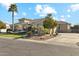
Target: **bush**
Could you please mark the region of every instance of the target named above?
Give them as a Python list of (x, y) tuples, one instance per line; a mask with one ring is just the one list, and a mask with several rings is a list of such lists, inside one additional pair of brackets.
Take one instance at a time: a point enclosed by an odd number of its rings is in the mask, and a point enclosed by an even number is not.
[(28, 37), (32, 36), (32, 31), (28, 31), (27, 34)]
[(45, 34), (44, 31), (44, 27), (43, 26), (39, 26), (38, 29), (38, 35), (44, 35)]
[(46, 29), (45, 27), (44, 32), (45, 34), (49, 34), (49, 29)]
[(42, 30), (38, 32), (38, 35), (41, 36), (45, 34), (43, 30)]
[(7, 33), (13, 32), (12, 31), (12, 29), (7, 29)]

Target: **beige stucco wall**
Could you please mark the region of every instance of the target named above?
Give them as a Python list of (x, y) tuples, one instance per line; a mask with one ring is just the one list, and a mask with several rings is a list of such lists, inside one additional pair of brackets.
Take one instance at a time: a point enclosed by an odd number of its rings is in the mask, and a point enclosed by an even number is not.
[(6, 29), (10, 29), (10, 25), (8, 24), (6, 24)]
[(70, 30), (70, 25), (66, 24), (60, 24), (59, 27), (61, 28), (57, 28), (60, 30), (58, 31), (65, 32), (69, 32)]
[(30, 24), (30, 21), (28, 20), (23, 20), (18, 22), (23, 23), (25, 23)]
[(22, 25), (19, 25), (15, 27), (15, 29), (20, 30), (24, 29), (23, 28)]

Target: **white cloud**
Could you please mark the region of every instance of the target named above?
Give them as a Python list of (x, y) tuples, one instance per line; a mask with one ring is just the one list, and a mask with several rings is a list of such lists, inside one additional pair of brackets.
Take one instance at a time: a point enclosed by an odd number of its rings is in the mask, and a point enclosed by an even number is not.
[(2, 6), (6, 7), (7, 11), (9, 7), (9, 6), (13, 3), (1, 3)]
[(67, 12), (71, 12), (70, 8), (69, 10), (68, 8)]
[(72, 16), (68, 15), (66, 16), (69, 18)]
[(47, 16), (45, 15), (47, 14), (41, 14), (38, 16), (43, 17)]
[(49, 14), (47, 13), (52, 13), (56, 14), (57, 13), (56, 10), (51, 7), (47, 6), (45, 6), (43, 10), (42, 9), (43, 13)]
[(24, 16), (26, 16), (26, 13), (24, 12), (21, 14)]
[(55, 9), (47, 5), (37, 5), (35, 10), (37, 11), (35, 12), (39, 14), (39, 16), (45, 16), (50, 13), (52, 14), (56, 14), (57, 13)]
[(58, 18), (54, 17), (53, 18), (53, 19), (58, 20)]
[(79, 9), (79, 4), (74, 4), (70, 6), (70, 9), (73, 11), (78, 11)]
[(41, 5), (37, 5), (36, 8), (35, 8), (37, 13), (40, 13), (42, 9), (42, 6)]
[(18, 15), (16, 14), (18, 13), (14, 12), (14, 16)]
[(62, 21), (66, 21), (65, 18), (61, 18), (60, 20)]
[(63, 15), (59, 16), (61, 17), (60, 20), (62, 21), (66, 21), (65, 18), (65, 16)]
[(71, 23), (71, 27), (74, 27), (73, 23), (72, 25)]
[[(4, 3), (6, 2), (0, 4), (6, 8), (6, 10), (8, 10), (10, 5), (14, 3)], [(18, 13), (14, 12), (14, 16), (18, 15), (16, 14)]]

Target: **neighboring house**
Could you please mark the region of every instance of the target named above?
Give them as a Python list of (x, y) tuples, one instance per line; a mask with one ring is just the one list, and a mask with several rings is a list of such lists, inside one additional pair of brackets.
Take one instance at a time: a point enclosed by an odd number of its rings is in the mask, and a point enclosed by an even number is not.
[[(42, 19), (44, 18), (40, 19), (28, 20), (30, 19), (26, 20), (28, 19), (20, 20), (19, 19), (19, 24), (23, 24), (21, 25), (26, 24), (24, 25), (30, 24), (36, 26), (42, 26), (43, 24), (44, 19)], [(58, 25), (57, 30), (59, 32), (71, 32), (71, 24), (63, 21), (57, 21)]]
[(10, 29), (10, 25), (6, 23), (6, 29)]
[(71, 32), (71, 24), (63, 21), (57, 21), (58, 25), (58, 27), (57, 31), (60, 32)]
[(0, 29), (0, 33), (6, 33), (8, 28), (9, 29), (10, 29), (10, 25), (6, 23), (6, 28), (4, 29)]
[(43, 24), (44, 19), (35, 19), (33, 20), (32, 20), (31, 24), (35, 26), (42, 26)]
[(19, 20), (19, 23), (18, 24), (26, 25), (30, 24), (36, 26), (42, 26), (43, 24), (44, 19), (36, 19), (32, 20), (28, 19), (23, 19), (25, 20)]
[(32, 20), (23, 18), (21, 19), (19, 19), (19, 23), (21, 24), (26, 23), (26, 24), (30, 24)]
[(17, 23), (15, 23), (15, 30), (21, 30), (26, 29), (26, 28), (29, 23), (30, 25), (32, 20), (23, 18), (19, 19), (19, 22)]
[(79, 33), (79, 25), (75, 25), (71, 27), (71, 32), (74, 33)]
[[(58, 24), (57, 29), (58, 32), (71, 32), (71, 24), (67, 22), (61, 21), (57, 21)], [(33, 20), (34, 22), (30, 23), (33, 25), (40, 26), (44, 25), (43, 24), (44, 19), (37, 19)]]

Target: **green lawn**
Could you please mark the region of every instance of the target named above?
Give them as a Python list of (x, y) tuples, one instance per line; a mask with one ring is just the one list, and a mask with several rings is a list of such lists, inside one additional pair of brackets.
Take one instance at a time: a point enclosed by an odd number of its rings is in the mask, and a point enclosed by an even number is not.
[(0, 38), (18, 38), (22, 37), (22, 35), (14, 34), (0, 34)]

